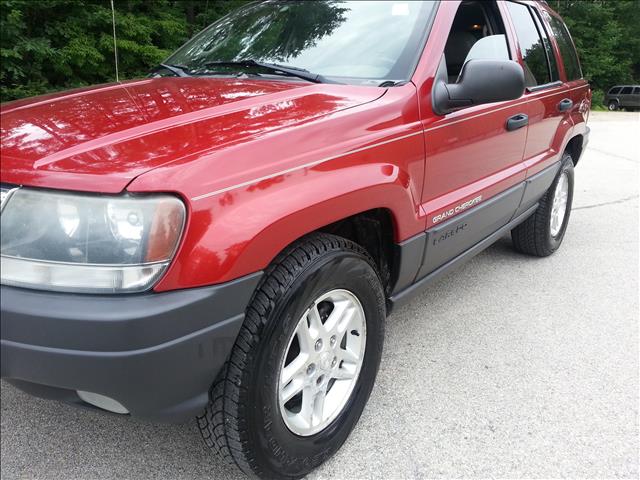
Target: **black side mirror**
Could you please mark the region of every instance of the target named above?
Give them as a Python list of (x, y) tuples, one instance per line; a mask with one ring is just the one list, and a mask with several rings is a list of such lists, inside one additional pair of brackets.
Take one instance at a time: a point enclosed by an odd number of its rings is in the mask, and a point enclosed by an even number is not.
[(436, 74), (432, 91), (432, 101), (433, 111), (440, 116), (470, 106), (516, 99), (523, 95), (525, 86), (524, 72), (522, 68), (517, 62), (509, 60), (482, 60), (478, 59), (466, 61), (458, 80), (455, 84), (447, 84), (448, 78), (445, 57), (443, 56)]

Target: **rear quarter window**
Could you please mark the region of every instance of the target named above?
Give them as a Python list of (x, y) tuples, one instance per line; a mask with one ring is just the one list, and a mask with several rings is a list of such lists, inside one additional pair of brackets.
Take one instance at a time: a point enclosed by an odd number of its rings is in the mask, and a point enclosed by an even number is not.
[(565, 24), (559, 19), (545, 12), (544, 13), (545, 17), (551, 28), (552, 33), (556, 40), (563, 60), (566, 75), (568, 81), (574, 80), (582, 78), (582, 73), (575, 48), (568, 30)]

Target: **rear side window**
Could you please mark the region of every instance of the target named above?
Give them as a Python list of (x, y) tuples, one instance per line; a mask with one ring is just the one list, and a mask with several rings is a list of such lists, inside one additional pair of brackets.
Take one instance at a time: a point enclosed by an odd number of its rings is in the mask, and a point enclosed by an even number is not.
[(633, 91), (633, 94), (640, 94), (640, 87), (635, 87)]
[(555, 54), (551, 45), (546, 29), (544, 28), (538, 13), (533, 9), (533, 17), (539, 32), (542, 38), (544, 46), (546, 52), (549, 65), (549, 69), (551, 73), (551, 81), (554, 82), (560, 79), (559, 72), (556, 60)]
[(549, 63), (541, 35), (535, 23), (530, 10), (526, 5), (508, 2), (507, 5), (516, 30), (525, 69), (525, 85), (529, 87), (546, 84), (552, 82), (549, 68)]
[(631, 94), (633, 89), (631, 88), (633, 87), (624, 87), (621, 92), (621, 94)]
[(610, 94), (614, 95), (619, 93), (621, 91), (622, 87), (614, 87), (609, 91), (609, 95)]
[(576, 51), (567, 28), (561, 20), (545, 12), (545, 16), (558, 43), (568, 81), (574, 80), (582, 78), (582, 74)]

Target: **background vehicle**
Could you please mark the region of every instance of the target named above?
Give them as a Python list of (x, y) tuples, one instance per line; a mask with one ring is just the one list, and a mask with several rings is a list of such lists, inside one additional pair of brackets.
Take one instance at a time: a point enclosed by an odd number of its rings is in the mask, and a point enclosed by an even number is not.
[(613, 111), (624, 108), (631, 110), (640, 109), (640, 85), (619, 85), (611, 88), (606, 94), (604, 98), (604, 103), (610, 111)]
[(567, 228), (573, 193), (573, 170), (587, 142), (590, 94), (565, 25), (545, 4), (534, 2), (317, 2), (253, 4), (206, 29), (159, 66), (153, 78), (10, 103), (2, 108), (2, 180), (5, 184), (2, 215), (2, 376), (27, 392), (148, 418), (179, 421), (196, 414), (206, 443), (245, 472), (267, 478), (300, 478), (339, 449), (357, 422), (372, 389), (382, 352), (385, 315), (424, 287), (510, 231), (517, 251), (544, 257), (558, 250)]

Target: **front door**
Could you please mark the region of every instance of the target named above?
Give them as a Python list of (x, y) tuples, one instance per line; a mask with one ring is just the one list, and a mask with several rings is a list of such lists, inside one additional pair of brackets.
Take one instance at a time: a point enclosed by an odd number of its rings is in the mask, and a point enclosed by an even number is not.
[[(425, 276), (496, 231), (510, 221), (521, 200), (526, 170), (522, 162), (527, 133), (526, 121), (518, 124), (518, 129), (508, 125), (509, 120), (521, 118), (527, 111), (521, 99), (472, 107), (442, 116), (428, 117), (423, 121), (426, 150), (426, 175), (421, 204), (427, 217), (427, 244), (423, 266), (417, 278)], [(455, 81), (462, 67), (469, 58), (482, 58), (483, 48), (473, 46), (493, 36), (502, 36), (500, 40), (509, 44), (503, 46), (504, 59), (516, 59), (516, 51), (496, 2), (464, 1), (454, 12), (452, 2), (443, 2), (441, 14), (453, 17), (446, 45), (441, 51), (445, 56), (450, 84)], [(494, 47), (491, 58), (496, 59)]]

